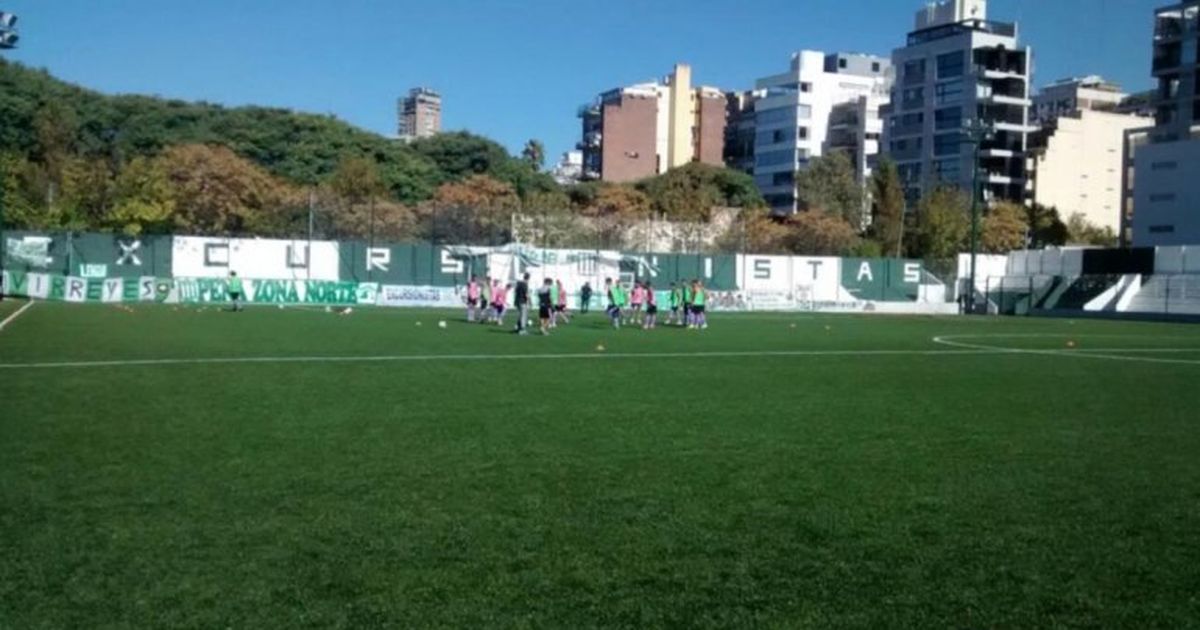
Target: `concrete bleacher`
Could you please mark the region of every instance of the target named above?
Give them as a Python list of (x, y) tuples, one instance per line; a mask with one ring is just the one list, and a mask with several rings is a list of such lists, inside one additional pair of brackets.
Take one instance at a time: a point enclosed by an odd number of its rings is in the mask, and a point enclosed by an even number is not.
[(1200, 274), (1188, 274), (1186, 275), (1156, 275), (1143, 278), (1140, 288), (1128, 303), (1124, 312), (1184, 315), (1200, 315)]

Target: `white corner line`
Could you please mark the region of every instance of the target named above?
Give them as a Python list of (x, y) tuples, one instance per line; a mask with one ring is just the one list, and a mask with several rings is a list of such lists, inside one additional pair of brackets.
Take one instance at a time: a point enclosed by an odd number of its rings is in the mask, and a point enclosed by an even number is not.
[(0, 321), (0, 330), (4, 329), (13, 321), (27, 310), (32, 307), (35, 302), (31, 300), (26, 303), (26, 304), (10, 315), (2, 321)]

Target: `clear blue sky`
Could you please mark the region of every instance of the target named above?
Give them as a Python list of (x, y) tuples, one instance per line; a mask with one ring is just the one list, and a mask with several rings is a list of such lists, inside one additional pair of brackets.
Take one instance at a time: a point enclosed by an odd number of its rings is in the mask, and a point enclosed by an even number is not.
[[(801, 49), (887, 53), (902, 43), (921, 0), (613, 0), (605, 4), (552, 0), (210, 0), (201, 3), (171, 0), (0, 0), (0, 9), (19, 14), (22, 47), (10, 57), (87, 87), (111, 93), (143, 93), (232, 104), (259, 104), (332, 114), (353, 124), (382, 133), (395, 133), (395, 98), (413, 85), (430, 85), (444, 94), (444, 128), (469, 130), (495, 138), (515, 152), (529, 138), (543, 139), (551, 159), (572, 146), (578, 133), (577, 106), (608, 88), (661, 76), (677, 61), (692, 63), (697, 81), (727, 89), (751, 87), (755, 78), (785, 70), (792, 52)], [(990, 18), (1021, 23), (1022, 40), (1034, 47), (1037, 85), (1070, 75), (1101, 74), (1133, 91), (1150, 87), (1152, 10), (1167, 0), (990, 0)]]

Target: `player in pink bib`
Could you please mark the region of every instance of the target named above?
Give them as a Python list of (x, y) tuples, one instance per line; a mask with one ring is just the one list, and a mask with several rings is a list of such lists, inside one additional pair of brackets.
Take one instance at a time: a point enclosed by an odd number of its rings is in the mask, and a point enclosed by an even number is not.
[(630, 297), (630, 314), (628, 323), (633, 324), (642, 324), (643, 320), (642, 313), (646, 295), (643, 287), (640, 283), (635, 281), (631, 290)]
[(482, 289), (476, 276), (472, 276), (467, 285), (467, 322), (475, 322), (477, 309), (480, 305)]
[(495, 320), (498, 326), (503, 326), (503, 318), (506, 308), (508, 291), (512, 288), (511, 284), (500, 286), (498, 282), (496, 287), (493, 291), (493, 308)]

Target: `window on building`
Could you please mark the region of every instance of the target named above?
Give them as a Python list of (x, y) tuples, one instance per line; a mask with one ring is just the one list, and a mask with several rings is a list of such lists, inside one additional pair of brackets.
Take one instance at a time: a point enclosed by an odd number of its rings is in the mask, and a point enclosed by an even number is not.
[(956, 130), (961, 128), (963, 123), (963, 115), (961, 107), (949, 107), (936, 110), (934, 113), (935, 121), (935, 129), (940, 131), (945, 130)]
[(785, 172), (775, 173), (772, 177), (772, 184), (776, 186), (786, 185), (790, 185), (794, 183), (794, 171), (787, 171)]
[(810, 93), (812, 88), (811, 83), (806, 82), (802, 82), (799, 84), (800, 88), (800, 92), (805, 93)]
[(872, 65), (872, 72), (875, 73), (879, 73), (881, 70), (881, 64), (878, 62), (873, 62)]
[(838, 63), (839, 70), (840, 69), (845, 69), (848, 67), (848, 63), (846, 59), (842, 58), (839, 58)]
[(924, 83), (926, 79), (926, 60), (924, 59), (906, 61), (903, 67), (903, 80), (905, 85), (911, 85)]
[(802, 140), (808, 140), (808, 128), (803, 126), (797, 127), (797, 139)]
[(911, 164), (902, 164), (897, 166), (898, 173), (902, 181), (907, 182), (919, 182), (922, 175), (922, 163), (913, 163)]
[(798, 105), (796, 112), (796, 120), (806, 120), (811, 119), (812, 114), (812, 110), (811, 106), (807, 105)]
[(961, 160), (954, 158), (950, 159), (937, 160), (933, 162), (933, 167), (935, 175), (939, 181), (947, 183), (961, 182), (962, 176)]
[(793, 110), (789, 108), (780, 108), (757, 112), (756, 119), (756, 123), (761, 126), (769, 125), (794, 121), (795, 119)]
[(1152, 171), (1172, 170), (1176, 170), (1178, 166), (1178, 162), (1172, 161), (1162, 161), (1160, 162), (1152, 162), (1150, 167)]
[(934, 143), (933, 150), (934, 156), (938, 157), (943, 156), (957, 155), (961, 154), (962, 148), (962, 141), (961, 134), (957, 133), (951, 133), (947, 134), (939, 134), (934, 136)]
[(962, 80), (954, 80), (941, 83), (935, 86), (935, 105), (944, 105), (957, 104), (961, 102), (964, 88)]
[(795, 150), (789, 149), (790, 150), (770, 151), (762, 153), (755, 156), (755, 161), (756, 167), (765, 167), (774, 166), (782, 164), (794, 164), (796, 159), (796, 154)]
[(923, 86), (914, 88), (907, 88), (902, 91), (902, 109), (922, 109), (925, 103)]
[(955, 78), (963, 76), (965, 69), (965, 55), (963, 51), (958, 51), (939, 55), (936, 60), (937, 68), (937, 79), (943, 79)]
[(1173, 193), (1164, 193), (1160, 194), (1151, 194), (1149, 197), (1149, 201), (1152, 203), (1157, 203), (1174, 202), (1176, 199), (1176, 195)]
[(1174, 233), (1174, 225), (1154, 225), (1149, 227), (1149, 232), (1153, 234), (1169, 234)]

